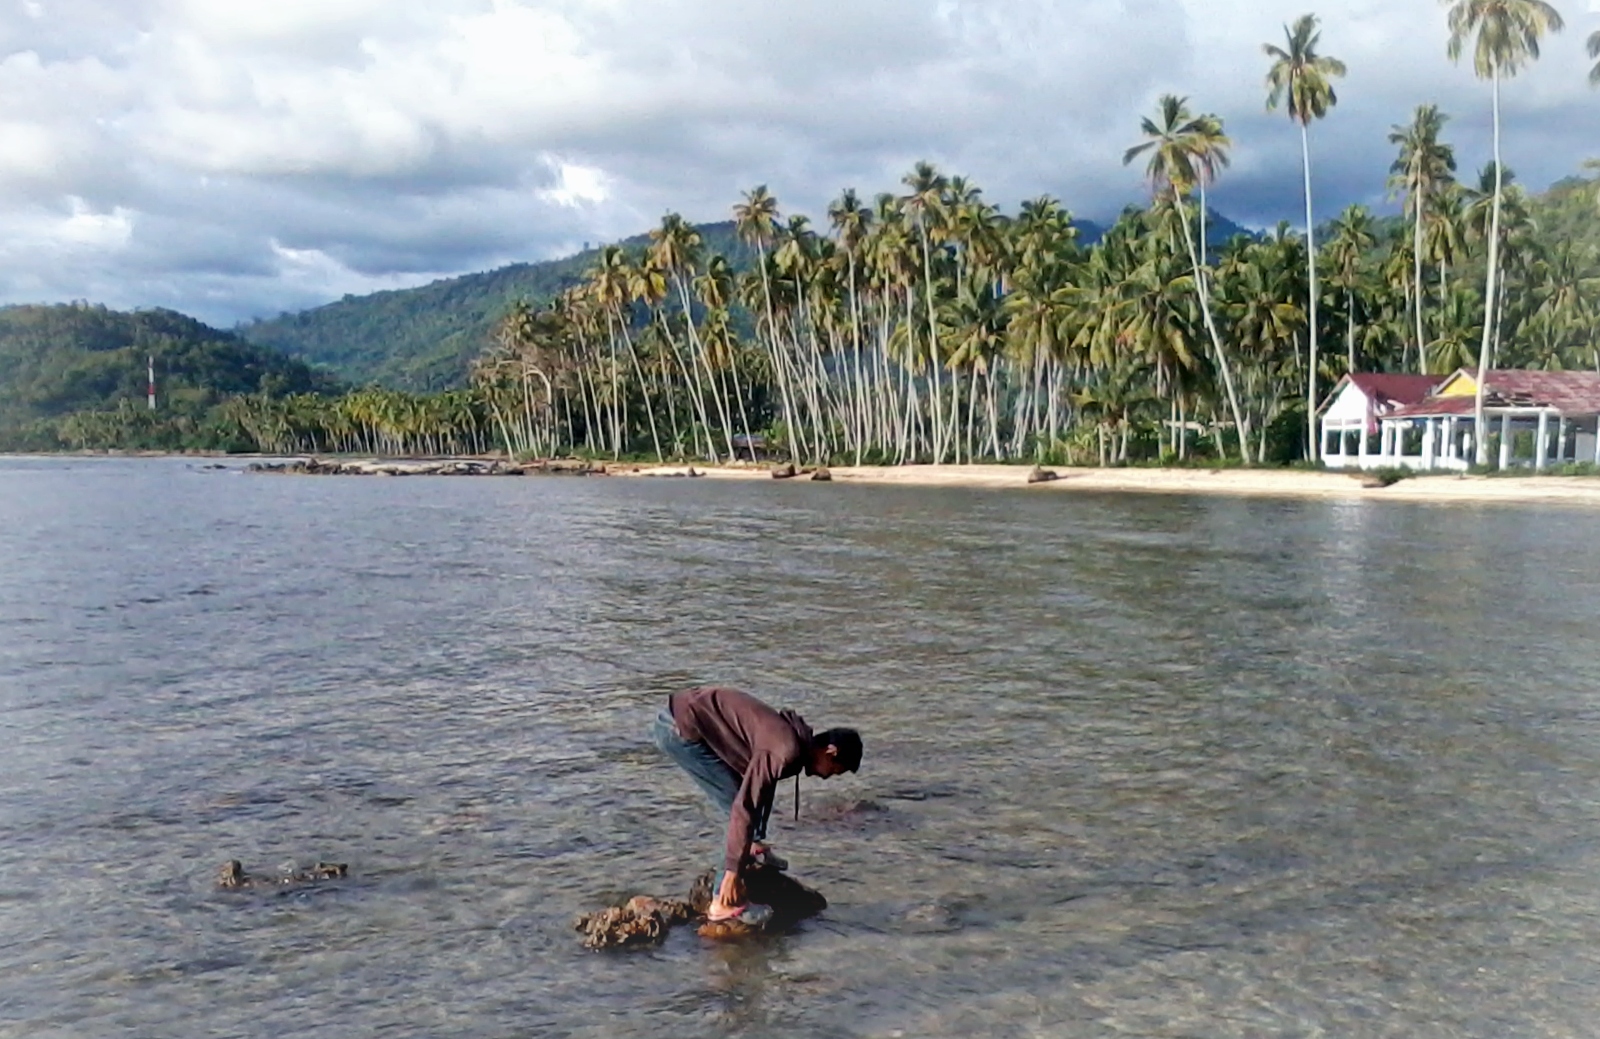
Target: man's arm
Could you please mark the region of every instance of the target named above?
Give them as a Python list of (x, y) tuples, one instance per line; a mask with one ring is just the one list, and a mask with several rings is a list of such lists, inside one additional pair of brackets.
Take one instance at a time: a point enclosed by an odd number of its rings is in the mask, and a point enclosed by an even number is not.
[(771, 753), (760, 753), (752, 757), (743, 777), (739, 791), (734, 800), (727, 831), (724, 868), (727, 874), (737, 876), (748, 854), (755, 822), (762, 807), (769, 804), (774, 795), (782, 765)]

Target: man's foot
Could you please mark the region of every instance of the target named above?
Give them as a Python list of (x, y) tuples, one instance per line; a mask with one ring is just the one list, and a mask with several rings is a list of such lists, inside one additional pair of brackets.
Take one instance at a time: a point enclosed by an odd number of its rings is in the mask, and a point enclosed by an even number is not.
[(779, 871), (787, 871), (789, 867), (788, 861), (775, 853), (771, 848), (763, 845), (756, 844), (752, 845), (751, 854), (753, 860), (759, 863)]
[(773, 914), (771, 907), (755, 903), (746, 903), (730, 907), (714, 901), (707, 911), (707, 920), (714, 922), (724, 922), (734, 920), (751, 927), (760, 927), (770, 920)]

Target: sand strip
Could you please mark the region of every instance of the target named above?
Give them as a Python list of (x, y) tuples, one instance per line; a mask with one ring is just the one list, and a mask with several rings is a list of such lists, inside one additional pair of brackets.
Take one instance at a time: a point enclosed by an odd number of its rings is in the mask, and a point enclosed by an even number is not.
[[(1029, 467), (997, 465), (912, 465), (895, 467), (831, 467), (832, 482), (941, 487), (1017, 488), (1033, 493), (1112, 492), (1192, 494), (1421, 502), (1510, 503), (1522, 502), (1553, 503), (1600, 507), (1600, 477), (1431, 475), (1410, 477), (1386, 487), (1363, 487), (1361, 474), (1286, 470), (1126, 468), (1122, 469), (1056, 468), (1057, 480), (1029, 485)], [(709, 467), (696, 465), (693, 472), (710, 479), (772, 479), (768, 470), (751, 467)], [(656, 466), (621, 475), (646, 476), (687, 476), (689, 466)], [(809, 476), (802, 474), (788, 482), (809, 482)]]

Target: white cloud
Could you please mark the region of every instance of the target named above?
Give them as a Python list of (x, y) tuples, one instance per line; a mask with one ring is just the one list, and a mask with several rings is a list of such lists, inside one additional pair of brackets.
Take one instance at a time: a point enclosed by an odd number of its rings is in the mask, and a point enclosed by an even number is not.
[[(1262, 45), (1305, 9), (1300, 0), (786, 0), (275, 0), (24, 0), (0, 12), (0, 301), (92, 297), (115, 305), (170, 304), (219, 322), (532, 257), (639, 230), (669, 209), (697, 219), (722, 219), (741, 190), (767, 182), (788, 207), (817, 213), (842, 186), (889, 191), (916, 158), (973, 176), (1001, 204), (1050, 191), (1082, 215), (1106, 218), (1141, 191), (1119, 158), (1159, 93), (1172, 90), (1225, 117), (1236, 142), (1235, 165), (1216, 193), (1219, 206), (1259, 224), (1298, 212), (1298, 141), (1285, 117), (1264, 112)], [(1487, 158), (1488, 89), (1444, 57), (1444, 12), (1437, 4), (1350, 0), (1325, 16), (1323, 47), (1350, 65), (1338, 108), (1314, 130), (1320, 209), (1382, 199), (1389, 129), (1423, 101), (1443, 104), (1465, 170)], [(1574, 170), (1592, 144), (1596, 95), (1585, 86), (1584, 28), (1574, 24), (1505, 92), (1507, 161), (1535, 187)]]

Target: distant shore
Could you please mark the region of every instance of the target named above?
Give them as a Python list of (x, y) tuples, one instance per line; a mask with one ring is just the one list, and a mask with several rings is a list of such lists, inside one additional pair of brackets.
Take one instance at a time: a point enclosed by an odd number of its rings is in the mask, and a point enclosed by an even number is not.
[[(833, 483), (919, 487), (1013, 488), (1035, 493), (1083, 492), (1090, 493), (1203, 494), (1260, 497), (1449, 503), (1538, 503), (1600, 508), (1600, 477), (1574, 476), (1433, 474), (1410, 476), (1386, 486), (1371, 486), (1371, 473), (1280, 469), (1130, 468), (1052, 467), (1053, 479), (1031, 484), (1029, 465), (948, 465), (830, 466), (828, 476)], [(508, 463), (501, 457), (418, 459), (381, 459), (370, 456), (318, 456), (325, 464), (312, 466), (309, 472), (325, 474), (416, 475), (562, 475), (625, 478), (684, 478), (692, 476), (716, 480), (773, 480), (773, 466), (744, 463), (736, 465), (666, 464), (559, 459), (542, 462)], [(50, 458), (117, 457), (168, 457), (256, 463), (252, 468), (306, 473), (311, 456), (267, 456), (129, 451), (112, 453), (12, 454), (6, 457)], [(811, 482), (812, 471), (804, 468), (790, 482)], [(215, 463), (204, 468), (237, 468)]]
[[(1569, 476), (1485, 476), (1446, 474), (1413, 476), (1383, 487), (1365, 486), (1368, 474), (1310, 470), (1145, 468), (1052, 468), (1057, 479), (1029, 485), (1030, 467), (1018, 465), (910, 465), (895, 467), (830, 467), (829, 474), (833, 483), (941, 487), (1024, 488), (1034, 493), (1084, 492), (1117, 493), (1214, 494), (1240, 496), (1455, 503), (1553, 503), (1600, 507), (1600, 478)], [(686, 476), (689, 470), (710, 479), (771, 479), (770, 471), (758, 468), (673, 465), (614, 468), (615, 476)]]

